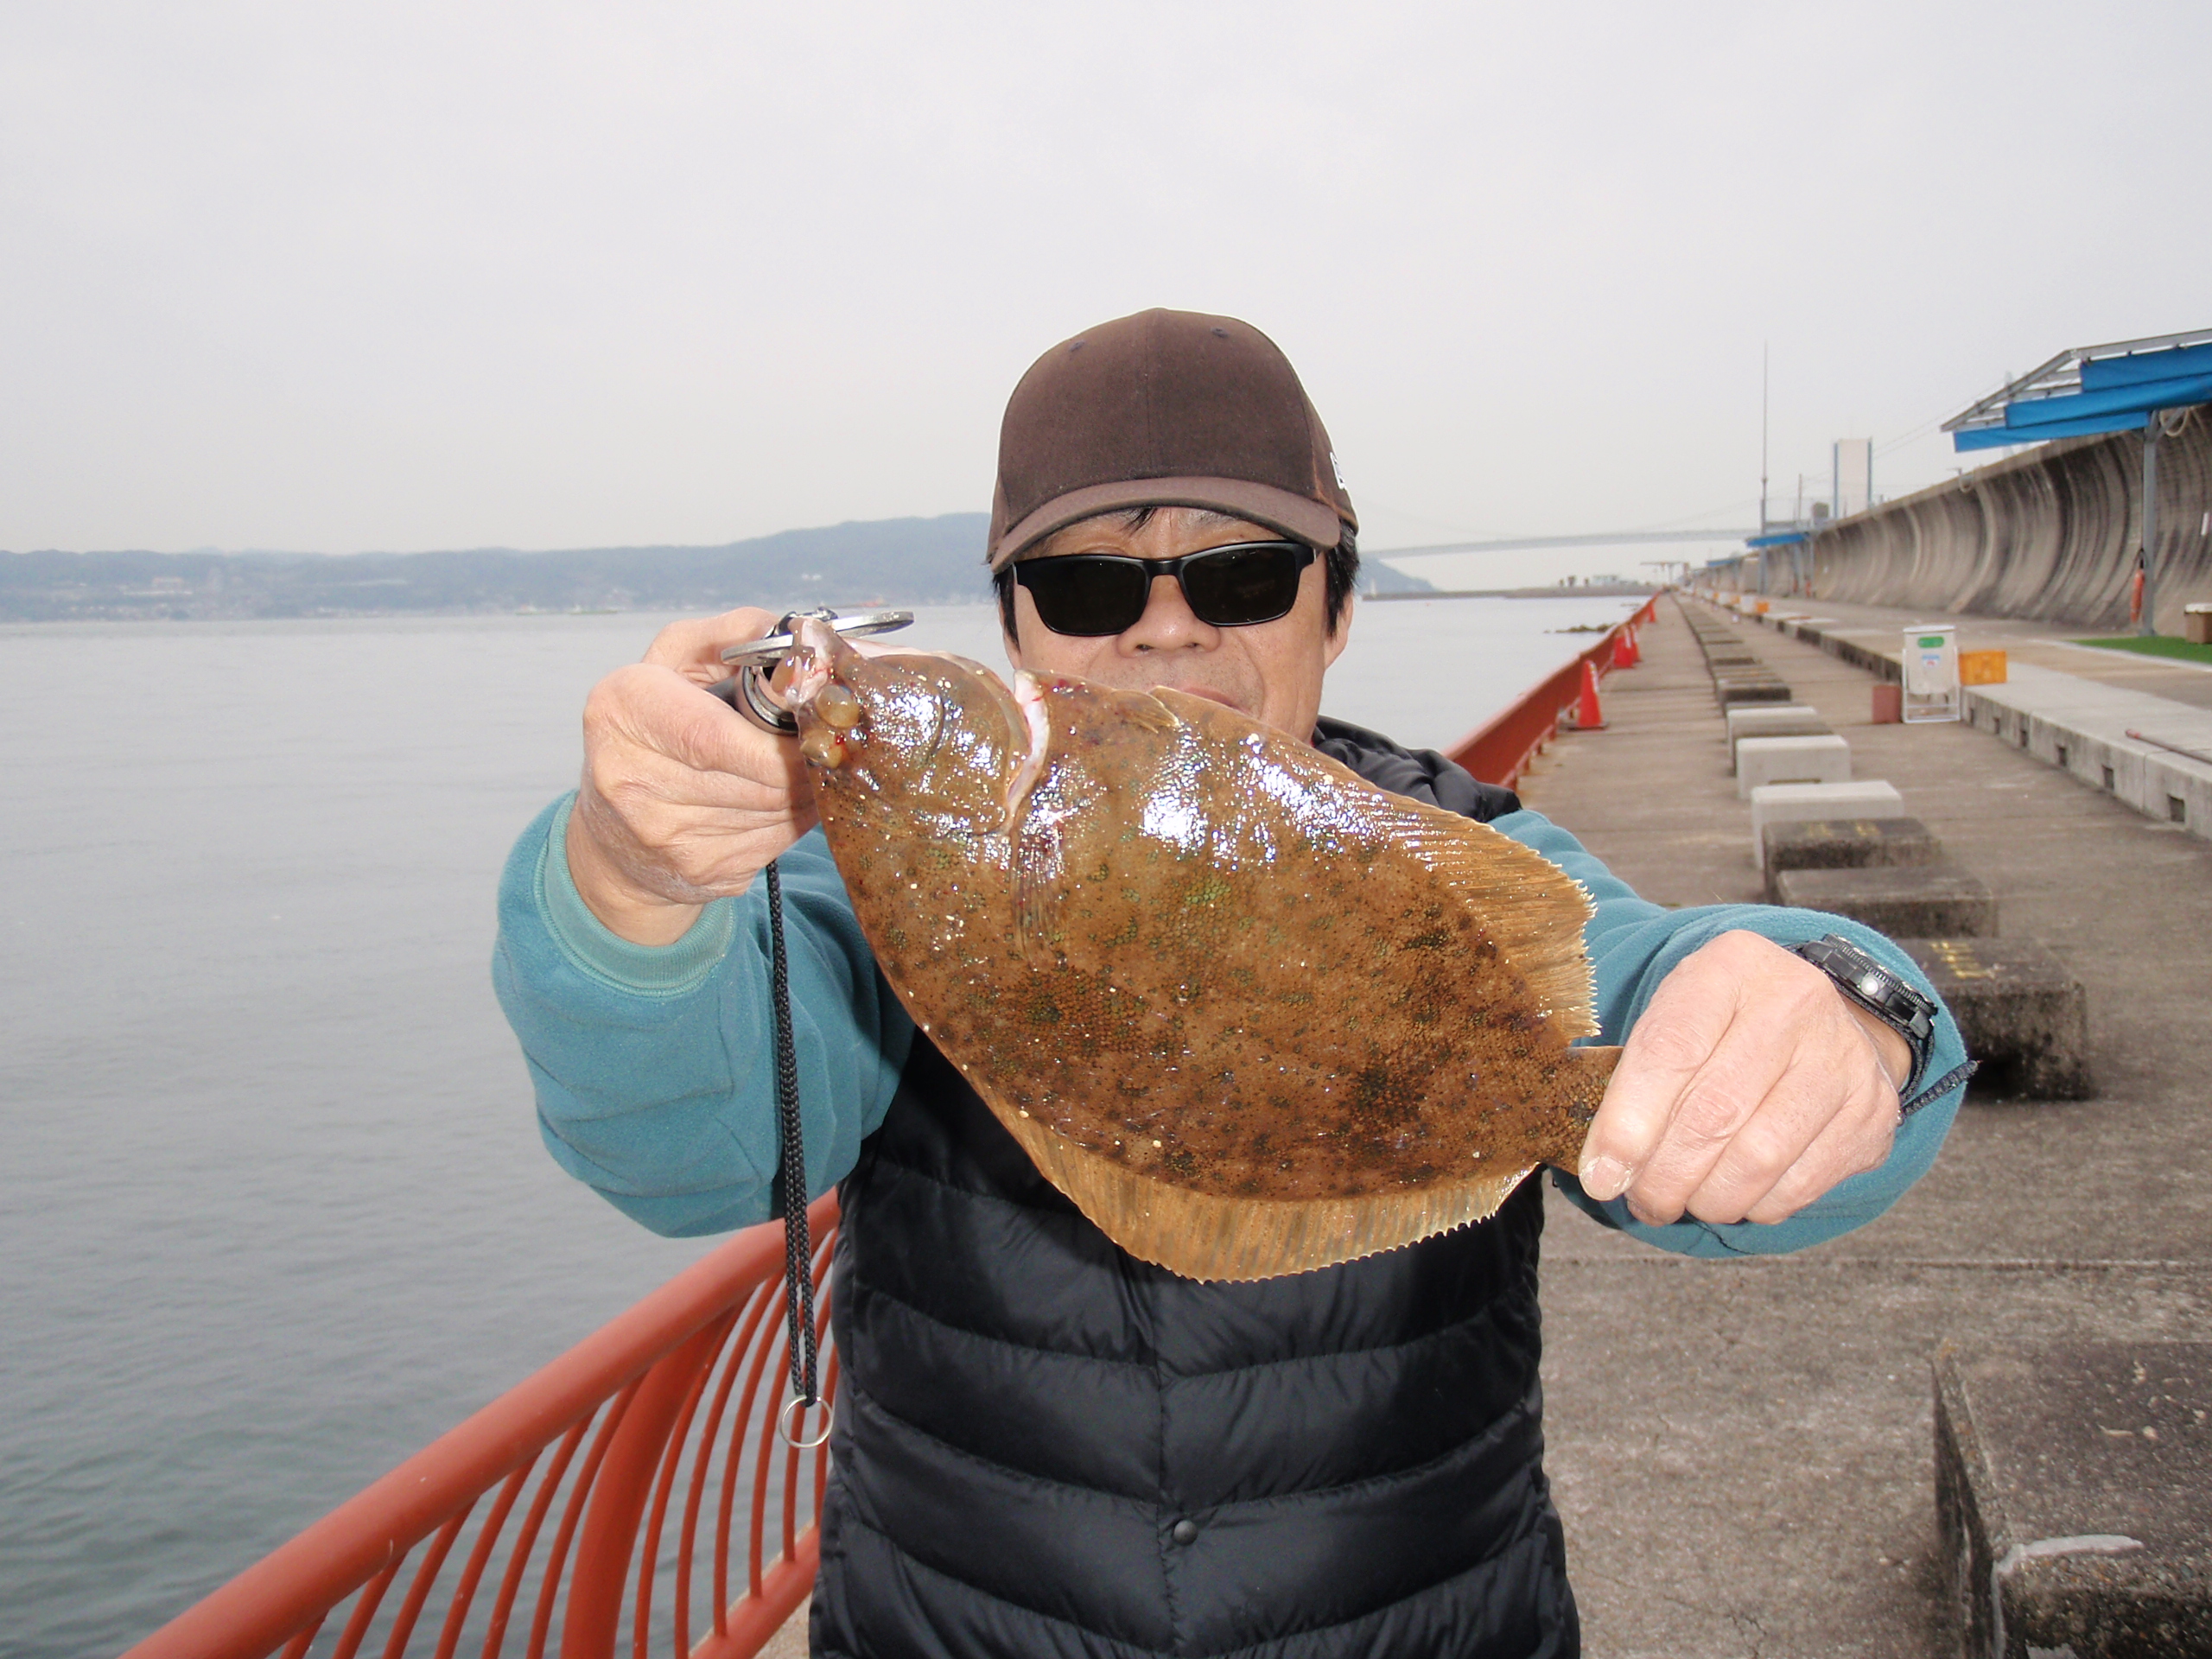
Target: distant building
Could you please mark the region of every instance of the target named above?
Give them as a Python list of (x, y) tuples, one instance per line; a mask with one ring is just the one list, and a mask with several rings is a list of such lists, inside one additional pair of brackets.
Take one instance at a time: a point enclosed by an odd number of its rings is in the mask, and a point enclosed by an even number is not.
[(1871, 439), (1837, 440), (1833, 446), (1832, 503), (1834, 517), (1840, 518), (1866, 511), (1872, 503), (1872, 442)]

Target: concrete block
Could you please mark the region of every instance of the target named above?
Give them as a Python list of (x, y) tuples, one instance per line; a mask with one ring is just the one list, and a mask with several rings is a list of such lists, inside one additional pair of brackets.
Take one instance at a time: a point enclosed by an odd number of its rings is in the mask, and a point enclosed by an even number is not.
[(1732, 743), (1741, 737), (1797, 734), (1793, 728), (1795, 723), (1811, 722), (1826, 728), (1816, 709), (1809, 705), (1792, 703), (1788, 705), (1745, 707), (1729, 710), (1726, 715), (1727, 740)]
[(2048, 950), (2031, 941), (1989, 938), (1925, 938), (1900, 939), (1900, 944), (1923, 969), (1955, 1018), (1969, 1054), (1985, 1066), (1975, 1084), (1977, 1092), (2047, 1099), (2082, 1099), (2093, 1095), (2084, 988)]
[(1779, 872), (1796, 869), (1923, 867), (1938, 864), (1943, 858), (1941, 842), (1916, 817), (1902, 817), (1885, 819), (1815, 820), (1771, 826), (1765, 836), (1764, 852), (1770, 902), (1775, 902), (1773, 880)]
[[(1738, 745), (1751, 738), (1807, 738), (1834, 735), (1831, 728), (1815, 716), (1783, 721), (1731, 741), (1731, 773), (1740, 772)], [(1726, 707), (1725, 713), (1731, 716), (1795, 706), (1786, 704), (1739, 703)], [(1784, 781), (1780, 778), (1765, 781)], [(1821, 779), (1808, 778), (1809, 782)], [(1840, 776), (1848, 777), (1847, 771)]]
[(1792, 700), (1793, 694), (1789, 686), (1777, 677), (1767, 676), (1727, 680), (1716, 676), (1715, 683), (1716, 696), (1724, 709), (1737, 704), (1755, 702), (1785, 703)]
[(1998, 906), (1994, 897), (1979, 878), (1954, 865), (1942, 863), (1916, 867), (1795, 869), (1777, 872), (1770, 884), (1777, 904), (1824, 911), (1857, 920), (1893, 938), (1942, 937), (1980, 940), (1993, 938), (1998, 931)]
[(2077, 1343), (1972, 1347), (1946, 1342), (1933, 1359), (1936, 1500), (1961, 1627), (1961, 1654), (2016, 1659), (2144, 1659), (2212, 1655), (2212, 1344), (2202, 1342)]
[(1844, 738), (1831, 734), (1824, 735), (1775, 735), (1743, 738), (1735, 745), (1737, 785), (1739, 798), (1748, 798), (1751, 787), (1783, 783), (1832, 783), (1849, 780), (1852, 773), (1849, 744)]
[(1904, 802), (1896, 789), (1883, 779), (1827, 784), (1764, 785), (1751, 795), (1754, 861), (1764, 866), (1764, 834), (1768, 825), (1839, 818), (1891, 818), (1905, 817)]
[(1741, 703), (1723, 708), (1730, 750), (1732, 772), (1737, 770), (1736, 745), (1745, 737), (1809, 736), (1832, 734), (1832, 729), (1813, 708), (1797, 703)]

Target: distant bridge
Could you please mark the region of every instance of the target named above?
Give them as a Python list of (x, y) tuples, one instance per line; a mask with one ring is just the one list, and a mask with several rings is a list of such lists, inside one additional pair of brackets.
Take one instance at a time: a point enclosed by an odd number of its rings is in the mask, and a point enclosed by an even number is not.
[(1393, 562), (1410, 557), (1453, 554), (1483, 553), (1591, 545), (1738, 543), (1760, 533), (1753, 529), (1718, 529), (1623, 531), (1482, 540), (1397, 549), (1362, 549), (1363, 552)]

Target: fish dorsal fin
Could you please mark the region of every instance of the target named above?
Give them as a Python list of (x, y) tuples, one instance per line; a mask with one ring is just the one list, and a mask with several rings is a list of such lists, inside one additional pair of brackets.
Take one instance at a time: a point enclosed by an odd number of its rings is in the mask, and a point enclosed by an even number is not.
[(1584, 929), (1592, 912), (1588, 894), (1580, 883), (1540, 854), (1490, 827), (1446, 810), (1379, 791), (1386, 803), (1380, 811), (1384, 834), (1418, 859), (1468, 904), (1508, 964), (1524, 980), (1547, 1021), (1564, 1040), (1595, 1035), (1594, 980), (1584, 943)]
[(1271, 763), (1333, 793), (1347, 786), (1373, 798), (1367, 822), (1377, 835), (1415, 856), (1465, 902), (1511, 968), (1524, 979), (1548, 1021), (1564, 1040), (1597, 1034), (1593, 982), (1582, 931), (1592, 912), (1589, 898), (1580, 884), (1545, 857), (1494, 829), (1450, 811), (1385, 791), (1328, 756), (1220, 704), (1164, 688), (1153, 695), (1184, 722), (1235, 738), (1258, 733), (1267, 743)]

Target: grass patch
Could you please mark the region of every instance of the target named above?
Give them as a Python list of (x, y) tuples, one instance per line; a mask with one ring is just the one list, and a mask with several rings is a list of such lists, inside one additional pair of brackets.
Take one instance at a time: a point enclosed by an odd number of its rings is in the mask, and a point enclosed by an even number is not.
[(2194, 644), (2183, 639), (2163, 635), (2085, 639), (2073, 642), (2083, 645), (2136, 652), (2141, 654), (2212, 665), (2212, 645)]

